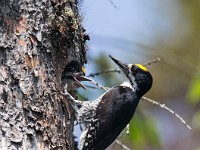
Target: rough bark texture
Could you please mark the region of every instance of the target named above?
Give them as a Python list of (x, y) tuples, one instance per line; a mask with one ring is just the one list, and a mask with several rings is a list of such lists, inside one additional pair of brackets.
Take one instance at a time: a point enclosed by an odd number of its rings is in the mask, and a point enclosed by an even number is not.
[(77, 1), (69, 0), (43, 0), (39, 1), (29, 0), (0, 0), (0, 145), (1, 149), (57, 149), (74, 149), (73, 144), (73, 118), (71, 105), (64, 105), (65, 98), (59, 93), (63, 90), (61, 86), (61, 75), (64, 68), (71, 61), (75, 60), (83, 64), (86, 62), (85, 53), (85, 41), (89, 37), (84, 34), (84, 30), (81, 25), (77, 5)]

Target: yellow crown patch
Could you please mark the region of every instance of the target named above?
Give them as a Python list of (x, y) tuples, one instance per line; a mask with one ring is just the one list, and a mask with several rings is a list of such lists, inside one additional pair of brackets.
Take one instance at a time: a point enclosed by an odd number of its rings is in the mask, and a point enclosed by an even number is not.
[(144, 71), (148, 71), (147, 68), (140, 64), (135, 64), (135, 65)]

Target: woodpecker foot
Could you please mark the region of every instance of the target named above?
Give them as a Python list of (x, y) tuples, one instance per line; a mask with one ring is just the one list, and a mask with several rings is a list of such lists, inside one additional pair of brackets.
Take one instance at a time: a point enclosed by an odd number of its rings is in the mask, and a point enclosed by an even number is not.
[[(79, 124), (77, 118), (77, 113), (78, 115), (77, 108), (77, 107), (81, 107), (81, 101), (76, 100), (71, 94), (65, 91), (65, 93), (61, 92), (59, 93), (64, 96), (67, 100), (72, 102), (72, 106), (74, 110), (75, 114), (75, 120), (77, 121), (74, 126), (78, 124)], [(65, 104), (66, 106), (66, 102), (65, 100)]]
[(76, 110), (75, 106), (76, 107), (80, 108), (81, 107), (83, 102), (75, 99), (72, 95), (65, 90), (65, 93), (61, 92), (59, 93), (64, 96), (65, 96), (67, 100), (71, 101), (75, 110)]
[(72, 101), (76, 101), (73, 96), (69, 93), (65, 91), (65, 93), (63, 93), (61, 92), (62, 95), (66, 97), (66, 99)]

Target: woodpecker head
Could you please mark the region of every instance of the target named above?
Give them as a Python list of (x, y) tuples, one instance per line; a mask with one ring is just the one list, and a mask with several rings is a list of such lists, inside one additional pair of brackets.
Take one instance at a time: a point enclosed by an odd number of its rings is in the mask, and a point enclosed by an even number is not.
[(147, 68), (140, 64), (128, 64), (124, 63), (109, 55), (110, 58), (118, 65), (121, 70), (125, 75), (128, 79), (131, 85), (131, 86), (135, 86), (135, 82), (136, 84), (136, 91), (139, 96), (142, 96), (151, 89), (151, 88), (153, 81), (152, 75), (150, 73), (147, 69)]
[(85, 89), (87, 88), (80, 82), (83, 81), (91, 81), (86, 77), (85, 76), (85, 68), (77, 61), (72, 61), (66, 65), (63, 72), (62, 71), (61, 80), (64, 84), (67, 84), (68, 88), (71, 88), (67, 90), (69, 90), (75, 88), (81, 87)]

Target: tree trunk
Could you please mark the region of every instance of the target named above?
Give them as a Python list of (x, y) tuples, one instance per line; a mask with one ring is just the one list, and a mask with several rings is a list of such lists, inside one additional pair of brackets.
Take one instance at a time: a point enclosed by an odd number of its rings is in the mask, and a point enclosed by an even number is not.
[(0, 150), (9, 149), (13, 150), (18, 149), (67, 149), (71, 150), (75, 149), (73, 145), (73, 110), (70, 103), (59, 93), (63, 91), (61, 80), (61, 75), (65, 66), (72, 61), (77, 61), (82, 65), (86, 63), (85, 52), (85, 41), (89, 38), (84, 33), (81, 23), (76, 0), (43, 0), (39, 1), (29, 0), (1, 0), (0, 3)]

